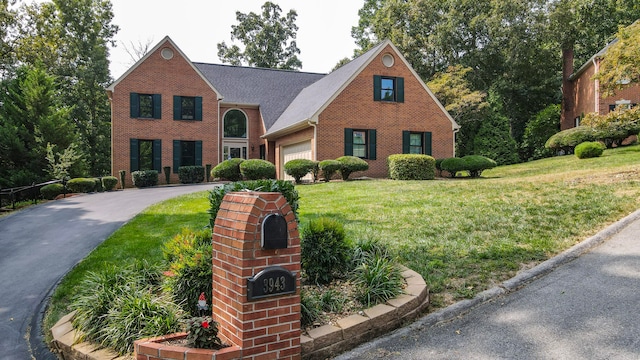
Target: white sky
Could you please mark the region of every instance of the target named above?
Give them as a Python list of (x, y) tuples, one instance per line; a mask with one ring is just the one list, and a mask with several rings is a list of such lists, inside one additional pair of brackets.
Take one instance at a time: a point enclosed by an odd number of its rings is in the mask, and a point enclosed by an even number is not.
[[(260, 13), (265, 0), (240, 0), (232, 1), (210, 0), (112, 0), (114, 16), (112, 23), (121, 28), (114, 38), (118, 45), (110, 50), (111, 74), (114, 79), (118, 78), (134, 63), (124, 46), (131, 50), (133, 45), (145, 44), (151, 40), (151, 48), (168, 35), (192, 62), (222, 63), (217, 56), (217, 44), (224, 41), (229, 45), (236, 44), (242, 47), (241, 43), (231, 41), (231, 26), (237, 24), (235, 12), (239, 11), (246, 14), (250, 12)], [(297, 45), (301, 52), (298, 56), (302, 62), (302, 71), (328, 73), (340, 59), (347, 57), (351, 58), (356, 45), (351, 35), (351, 27), (358, 24), (358, 10), (364, 5), (364, 0), (270, 0), (280, 6), (283, 16), (291, 9), (295, 9), (297, 13)]]

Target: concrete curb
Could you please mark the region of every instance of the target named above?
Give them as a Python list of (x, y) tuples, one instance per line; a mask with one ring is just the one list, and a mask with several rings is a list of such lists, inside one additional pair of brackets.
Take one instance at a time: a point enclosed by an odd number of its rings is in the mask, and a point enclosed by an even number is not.
[[(575, 245), (556, 256), (530, 269), (521, 272), (497, 286), (477, 294), (473, 299), (463, 300), (422, 318), (405, 327), (388, 334), (388, 336), (400, 337), (409, 336), (412, 332), (421, 330), (426, 327), (430, 327), (440, 323), (449, 321), (462, 316), (481, 304), (495, 299), (515, 291), (538, 278), (547, 274), (560, 266), (568, 263), (601, 244), (635, 221), (640, 221), (640, 209), (610, 225), (596, 234)], [(358, 353), (362, 353), (376, 346), (385, 339), (379, 338), (359, 347)], [(348, 358), (339, 355), (336, 360)]]

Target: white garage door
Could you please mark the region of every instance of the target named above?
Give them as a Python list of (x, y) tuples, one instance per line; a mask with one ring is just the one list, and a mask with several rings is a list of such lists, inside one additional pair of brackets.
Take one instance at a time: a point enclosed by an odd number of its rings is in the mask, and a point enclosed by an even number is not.
[[(306, 141), (282, 147), (282, 162), (281, 167), (283, 174), (285, 180), (292, 180), (294, 178), (284, 173), (284, 164), (291, 160), (298, 159), (307, 159), (312, 160), (311, 141)], [(312, 181), (312, 175), (309, 174), (302, 179)]]

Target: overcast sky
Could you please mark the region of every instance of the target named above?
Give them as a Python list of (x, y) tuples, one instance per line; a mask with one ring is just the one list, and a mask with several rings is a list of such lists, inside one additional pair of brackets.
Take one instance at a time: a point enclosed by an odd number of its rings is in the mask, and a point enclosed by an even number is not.
[[(217, 56), (217, 43), (224, 41), (229, 45), (233, 44), (230, 38), (231, 26), (237, 24), (235, 13), (239, 11), (245, 13), (253, 12), (260, 13), (265, 0), (241, 0), (231, 1), (209, 0), (112, 0), (114, 16), (112, 23), (121, 27), (115, 38), (118, 46), (110, 52), (111, 74), (116, 80), (134, 63), (124, 47), (131, 48), (152, 40), (151, 48), (168, 35), (192, 62), (222, 63)], [(356, 46), (351, 34), (351, 27), (358, 24), (358, 10), (364, 5), (364, 0), (271, 0), (282, 8), (282, 16), (292, 9), (297, 11), (297, 45), (301, 52), (298, 56), (302, 62), (302, 71), (328, 73), (340, 59), (352, 56)]]

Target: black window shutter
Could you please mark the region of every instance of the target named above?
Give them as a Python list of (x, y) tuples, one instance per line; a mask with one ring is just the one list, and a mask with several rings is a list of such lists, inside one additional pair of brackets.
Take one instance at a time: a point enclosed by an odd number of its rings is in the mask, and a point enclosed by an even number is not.
[(353, 129), (347, 128), (345, 128), (344, 150), (344, 155), (347, 156), (352, 156), (353, 154)]
[(139, 97), (137, 93), (130, 93), (130, 117), (133, 118), (138, 118), (139, 116)]
[(396, 77), (396, 101), (402, 103), (404, 102), (404, 78), (400, 77)]
[(181, 98), (180, 96), (175, 96), (174, 94), (173, 99), (173, 120), (181, 120), (182, 118), (182, 111), (181, 107), (182, 103)]
[(372, 160), (376, 160), (376, 156), (377, 156), (376, 152), (377, 132), (375, 129), (372, 129), (368, 131), (368, 143), (369, 141), (368, 150), (368, 159)]
[(158, 139), (157, 140), (153, 140), (153, 169), (158, 171), (160, 174), (162, 170), (162, 161), (161, 163), (162, 157), (161, 141), (162, 140)]
[(193, 120), (202, 120), (203, 113), (202, 110), (202, 97), (195, 97), (195, 119)]
[(609, 112), (611, 112), (615, 110), (616, 105), (614, 104), (610, 104), (609, 107)]
[(428, 155), (432, 155), (432, 132), (425, 132), (424, 135), (424, 154)]
[(403, 154), (407, 154), (410, 153), (410, 131), (402, 131), (402, 152)]
[(180, 167), (181, 159), (181, 141), (179, 140), (173, 140), (173, 173), (178, 173), (178, 168)]
[(198, 166), (202, 166), (202, 141), (195, 141), (195, 165)]
[(130, 139), (130, 170), (131, 172), (139, 170), (139, 144), (138, 139)]
[(161, 119), (161, 95), (159, 94), (153, 94), (153, 118), (156, 119)]
[(374, 101), (381, 101), (381, 76), (377, 75), (374, 75), (373, 81), (374, 83), (373, 89), (374, 93)]

